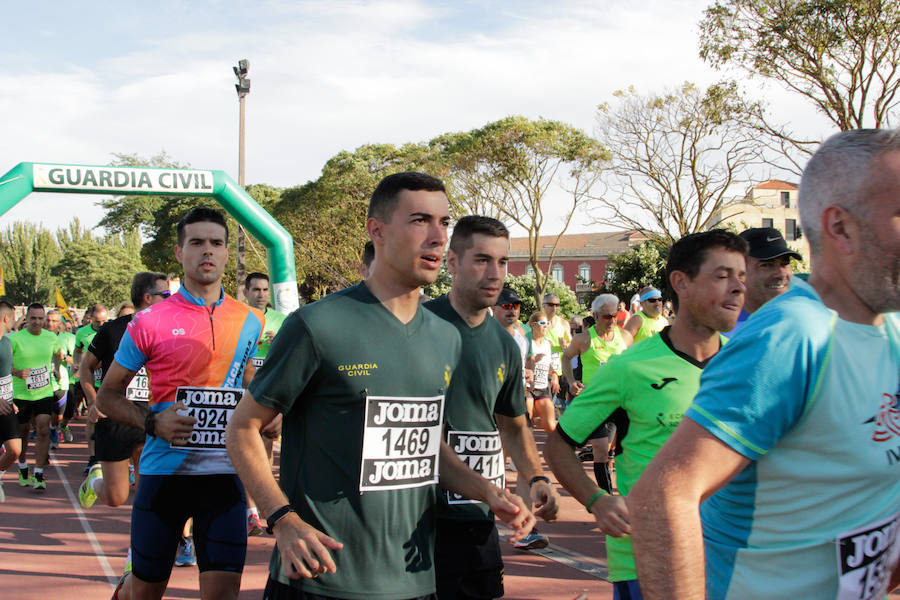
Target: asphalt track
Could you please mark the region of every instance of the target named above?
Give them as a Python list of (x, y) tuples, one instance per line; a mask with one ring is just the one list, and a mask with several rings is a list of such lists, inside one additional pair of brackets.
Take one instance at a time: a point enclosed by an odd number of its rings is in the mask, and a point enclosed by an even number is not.
[[(83, 420), (75, 420), (71, 426), (78, 442), (62, 444), (53, 454), (51, 466), (46, 469), (47, 491), (43, 493), (18, 486), (13, 467), (3, 479), (7, 500), (0, 507), (0, 600), (89, 600), (110, 598), (114, 586), (121, 574), (128, 545), (131, 499), (123, 506), (112, 508), (98, 504), (84, 511), (77, 502), (77, 492), (87, 458)], [(580, 597), (592, 600), (612, 598), (612, 586), (607, 582), (603, 535), (596, 530), (584, 509), (563, 491), (563, 502), (559, 522), (540, 525), (540, 530), (551, 538), (551, 545), (545, 550), (535, 552), (519, 551), (503, 540), (506, 598), (516, 600), (570, 600)], [(267, 564), (275, 540), (270, 535), (249, 538), (247, 563), (242, 580), (241, 599), (260, 599), (267, 577)], [(165, 599), (200, 599), (197, 567), (174, 568)], [(514, 481), (515, 473), (508, 473), (508, 481)], [(33, 453), (29, 447), (30, 461), (33, 465)]]

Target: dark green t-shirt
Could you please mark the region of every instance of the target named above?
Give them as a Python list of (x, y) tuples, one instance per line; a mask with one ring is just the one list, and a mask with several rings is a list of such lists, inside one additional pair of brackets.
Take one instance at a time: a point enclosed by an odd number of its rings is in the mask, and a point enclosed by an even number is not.
[(304, 580), (289, 580), (283, 577), (278, 549), (273, 552), (269, 573), (279, 581), (318, 595), (355, 599), (405, 599), (435, 592), (433, 561), (434, 515), (437, 473), (432, 455), (439, 449), (443, 397), (460, 356), (460, 340), (455, 328), (421, 307), (409, 323), (403, 324), (372, 295), (364, 284), (358, 284), (298, 309), (285, 320), (265, 361), (248, 388), (257, 402), (284, 413), (280, 484), (300, 516), (307, 522), (345, 544), (343, 549), (332, 552), (338, 572)]
[[(480, 325), (471, 328), (453, 308), (448, 297), (444, 295), (425, 303), (425, 307), (453, 325), (459, 332), (462, 342), (462, 353), (447, 394), (444, 413), (448, 443), (471, 468), (500, 487), (505, 487), (505, 463), (493, 414), (514, 417), (522, 415), (526, 412), (520, 351), (512, 336), (488, 315)], [(445, 490), (441, 495), (441, 504), (437, 515), (442, 518), (494, 520), (485, 503), (477, 503)]]
[(13, 399), (13, 387), (11, 371), (12, 369), (12, 349), (9, 337), (6, 334), (0, 337), (0, 399), (6, 400), (11, 402)]

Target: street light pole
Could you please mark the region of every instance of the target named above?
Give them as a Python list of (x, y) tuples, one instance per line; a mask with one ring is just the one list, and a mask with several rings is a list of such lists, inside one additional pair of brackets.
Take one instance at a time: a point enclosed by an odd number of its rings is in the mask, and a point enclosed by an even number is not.
[[(245, 100), (250, 91), (250, 80), (247, 76), (249, 71), (249, 60), (241, 59), (233, 69), (238, 82), (235, 86), (239, 99), (239, 157), (238, 184), (245, 189)], [(236, 298), (240, 301), (244, 301), (244, 284), (245, 274), (244, 255), (245, 249), (244, 230), (242, 226), (238, 224), (237, 239), (236, 276)]]

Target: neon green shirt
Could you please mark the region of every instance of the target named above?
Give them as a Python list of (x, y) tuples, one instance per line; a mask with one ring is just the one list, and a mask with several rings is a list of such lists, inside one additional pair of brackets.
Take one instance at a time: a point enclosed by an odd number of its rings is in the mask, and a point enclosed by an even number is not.
[[(64, 331), (57, 334), (57, 338), (59, 347), (63, 352), (63, 367), (61, 370), (61, 378), (57, 383), (54, 379), (54, 390), (67, 390), (72, 379), (74, 367), (71, 363), (65, 362), (65, 358), (70, 357), (74, 355), (75, 341), (75, 334)], [(74, 381), (78, 381), (77, 376)]]
[[(97, 332), (93, 327), (91, 323), (79, 328), (75, 334), (75, 349), (84, 353), (89, 349), (90, 344)], [(95, 374), (95, 387), (100, 388), (99, 370)]]
[(31, 369), (31, 372), (27, 378), (13, 377), (13, 389), (15, 399), (20, 400), (32, 401), (39, 400), (53, 396), (53, 357), (59, 350), (57, 335), (42, 328), (40, 335), (33, 335), (26, 328), (9, 336), (13, 354), (13, 370)]
[(267, 308), (264, 315), (265, 319), (263, 334), (258, 346), (258, 352), (254, 358), (260, 360), (253, 363), (257, 368), (262, 365), (262, 360), (267, 356), (270, 345), (267, 341), (270, 331), (272, 335), (277, 334), (286, 318), (286, 315), (271, 308)]
[[(700, 376), (705, 365), (674, 349), (668, 335), (667, 329), (643, 343), (632, 346), (597, 369), (593, 379), (584, 391), (573, 400), (560, 419), (558, 429), (561, 436), (572, 445), (581, 445), (600, 424), (618, 408), (624, 408), (631, 423), (622, 454), (616, 462), (617, 487), (620, 494), (626, 496), (651, 460), (677, 427), (699, 388)], [(609, 536), (606, 541), (610, 581), (625, 581), (637, 578), (630, 536), (616, 538)]]
[(612, 329), (613, 333), (613, 339), (609, 341), (603, 340), (593, 326), (589, 328), (590, 342), (590, 349), (581, 355), (582, 369), (582, 376), (581, 381), (586, 386), (590, 383), (593, 376), (598, 367), (608, 361), (611, 356), (622, 353), (627, 347), (627, 346), (619, 328), (613, 325)]
[(654, 318), (649, 316), (642, 310), (639, 314), (642, 318), (640, 327), (634, 337), (635, 344), (654, 335), (662, 330), (669, 325), (668, 319), (661, 314)]

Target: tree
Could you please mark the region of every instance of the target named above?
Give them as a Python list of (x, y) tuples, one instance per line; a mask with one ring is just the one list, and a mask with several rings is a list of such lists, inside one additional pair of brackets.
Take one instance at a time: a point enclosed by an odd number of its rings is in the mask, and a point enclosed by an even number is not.
[[(895, 127), (900, 85), (900, 4), (895, 0), (717, 0), (704, 13), (700, 26), (700, 56), (715, 68), (734, 68), (755, 78), (773, 81), (806, 99), (822, 114), (841, 130), (869, 127)], [(784, 141), (789, 146), (810, 154), (815, 142), (807, 141), (785, 132), (765, 121), (762, 129)]]
[(620, 100), (615, 108), (605, 103), (598, 107), (599, 138), (612, 154), (611, 166), (603, 173), (604, 193), (598, 199), (605, 211), (594, 221), (639, 231), (663, 244), (670, 244), (687, 234), (706, 230), (728, 215), (723, 214), (727, 203), (746, 189), (756, 167), (766, 161), (767, 147), (747, 122), (752, 119), (734, 84), (717, 84), (703, 91), (687, 81), (679, 88), (659, 94), (640, 95), (633, 88), (613, 94)]
[(560, 300), (559, 314), (569, 317), (575, 314), (584, 314), (584, 308), (580, 305), (574, 292), (563, 283), (551, 278), (545, 282), (544, 292), (540, 295), (535, 292), (537, 284), (535, 274), (526, 274), (521, 276), (507, 275), (504, 284), (517, 292), (521, 301), (521, 310), (520, 317), (524, 322), (534, 312), (540, 308), (544, 293), (552, 293), (558, 295)]
[(130, 299), (130, 288), (134, 274), (145, 269), (133, 243), (129, 243), (120, 235), (109, 235), (103, 239), (91, 237), (84, 237), (63, 245), (63, 254), (60, 260), (51, 270), (51, 274), (60, 281), (60, 286), (66, 293), (66, 300), (71, 304), (85, 306), (99, 302), (103, 302), (111, 306), (121, 301)]
[(665, 246), (653, 241), (646, 241), (612, 257), (606, 268), (606, 280), (602, 290), (616, 295), (619, 299), (627, 304), (631, 296), (639, 291), (642, 287), (653, 286), (665, 293), (667, 286), (665, 275), (665, 270), (669, 247)]
[[(534, 298), (538, 301), (548, 287), (548, 276), (539, 265), (539, 251), (547, 247), (547, 237), (551, 239), (547, 270), (551, 270), (557, 244), (571, 222), (576, 210), (584, 208), (590, 197), (588, 193), (597, 179), (597, 174), (609, 155), (603, 146), (583, 132), (564, 123), (542, 119), (533, 120), (514, 115), (466, 133), (450, 134), (432, 140), (430, 146), (437, 155), (431, 159), (436, 163), (449, 165), (445, 176), (452, 189), (451, 200), (457, 214), (481, 214), (519, 225), (527, 232), (529, 240), (530, 263), (535, 273)], [(556, 236), (541, 236), (550, 190), (555, 185), (562, 187), (561, 198), (553, 197), (554, 209), (562, 209), (562, 224)]]
[(0, 264), (2, 264), (6, 291), (6, 299), (15, 304), (38, 302), (47, 303), (52, 300), (56, 281), (50, 270), (60, 261), (60, 250), (52, 234), (47, 230), (33, 223), (15, 222), (0, 234)]

